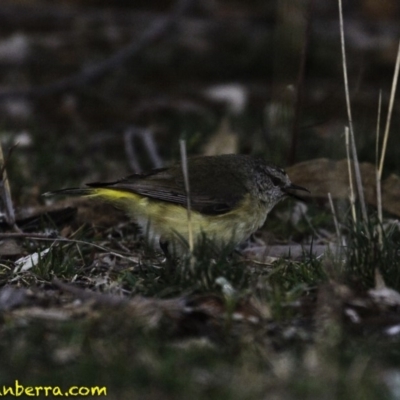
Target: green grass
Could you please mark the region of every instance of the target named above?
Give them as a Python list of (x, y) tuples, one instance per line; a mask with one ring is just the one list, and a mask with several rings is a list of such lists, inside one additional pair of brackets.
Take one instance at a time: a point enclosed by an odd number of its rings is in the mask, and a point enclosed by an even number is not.
[[(389, 283), (391, 288), (400, 290), (400, 260), (399, 255), (400, 233), (397, 224), (389, 225), (385, 227), (380, 224), (375, 214), (370, 214), (367, 221), (363, 223), (359, 214), (357, 223), (351, 220), (347, 223), (347, 233), (346, 237), (348, 241), (347, 264), (346, 262), (345, 271), (348, 276), (347, 278), (359, 281), (365, 288), (372, 288), (375, 284), (375, 277), (376, 271), (380, 272), (385, 282)], [(382, 243), (380, 243), (379, 236), (380, 230), (382, 233)]]
[[(351, 323), (345, 314), (348, 298), (341, 293), (362, 293), (374, 286), (375, 268), (379, 269), (388, 285), (396, 289), (398, 280), (397, 261), (399, 233), (395, 226), (384, 230), (382, 247), (378, 246), (378, 225), (372, 213), (367, 224), (347, 222), (343, 230), (348, 243), (345, 253), (315, 258), (310, 251), (297, 260), (281, 259), (271, 264), (264, 264), (245, 259), (229, 247), (219, 252), (206, 238), (196, 246), (193, 255), (169, 259), (137, 239), (137, 231), (127, 224), (111, 229), (77, 230), (71, 242), (43, 242), (25, 239), (22, 243), (27, 255), (49, 249), (30, 270), (14, 274), (11, 261), (3, 262), (2, 281), (16, 287), (36, 288), (26, 302), (16, 306), (16, 310), (3, 310), (0, 322), (0, 385), (11, 385), (16, 378), (24, 385), (54, 385), (67, 389), (70, 385), (106, 386), (111, 398), (178, 399), (259, 399), (268, 396), (285, 399), (318, 399), (327, 397), (337, 399), (391, 399), (389, 389), (384, 383), (384, 376), (399, 364), (399, 338), (384, 336), (385, 316), (392, 318), (394, 310), (378, 306), (365, 311), (372, 319), (358, 324)], [(160, 304), (140, 314), (135, 307), (93, 299), (81, 300), (79, 294), (62, 292), (52, 283), (54, 277), (84, 289), (85, 293), (110, 294), (116, 298), (141, 296), (158, 301), (180, 298), (185, 307), (179, 312)], [(310, 207), (307, 220), (301, 219), (294, 233), (300, 238), (311, 238), (321, 229), (334, 231), (332, 220)], [(286, 234), (281, 225), (277, 225), (277, 237)], [(373, 318), (381, 318), (383, 325), (374, 325)], [(55, 228), (54, 224), (43, 219), (42, 224)]]

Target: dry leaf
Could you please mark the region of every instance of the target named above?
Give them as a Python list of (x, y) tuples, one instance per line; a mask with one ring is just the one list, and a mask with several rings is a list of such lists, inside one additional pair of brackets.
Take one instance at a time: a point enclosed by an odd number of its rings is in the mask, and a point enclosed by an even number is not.
[[(293, 182), (310, 190), (311, 194), (302, 194), (303, 197), (322, 198), (326, 199), (329, 191), (334, 199), (342, 198), (349, 199), (349, 184), (347, 159), (337, 161), (326, 159), (316, 159), (297, 164), (288, 168), (287, 172)], [(400, 177), (393, 174), (382, 182), (382, 197), (383, 209), (395, 215), (400, 216)], [(374, 165), (370, 163), (360, 163), (360, 167), (365, 197), (367, 203), (376, 207), (377, 202), (376, 197), (376, 170)]]

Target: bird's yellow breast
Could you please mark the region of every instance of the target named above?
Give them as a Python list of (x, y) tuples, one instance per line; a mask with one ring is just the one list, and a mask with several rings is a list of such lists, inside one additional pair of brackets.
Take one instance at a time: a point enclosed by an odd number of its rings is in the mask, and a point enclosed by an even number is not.
[[(95, 188), (89, 196), (96, 197), (106, 200), (125, 210), (144, 230), (146, 235), (152, 240), (162, 238), (169, 241), (174, 240), (188, 240), (189, 232), (188, 216), (187, 209), (183, 206), (150, 198), (130, 192), (104, 188)], [(235, 209), (226, 213), (218, 215), (208, 215), (195, 211), (191, 211), (191, 227), (195, 241), (204, 235), (220, 244), (238, 244), (246, 239), (255, 231), (264, 224), (271, 207), (257, 198), (252, 198), (248, 193)]]

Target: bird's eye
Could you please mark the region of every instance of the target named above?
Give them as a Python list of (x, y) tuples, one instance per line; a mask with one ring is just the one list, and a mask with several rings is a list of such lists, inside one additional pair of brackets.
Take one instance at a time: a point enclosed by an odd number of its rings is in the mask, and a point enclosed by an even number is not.
[(280, 186), (282, 183), (282, 181), (278, 178), (274, 176), (270, 176), (272, 183), (276, 186)]

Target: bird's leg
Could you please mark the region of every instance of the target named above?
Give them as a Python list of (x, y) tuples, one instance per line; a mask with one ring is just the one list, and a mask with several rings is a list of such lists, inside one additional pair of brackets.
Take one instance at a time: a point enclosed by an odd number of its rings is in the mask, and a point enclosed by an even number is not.
[(159, 242), (160, 247), (164, 254), (167, 259), (171, 259), (171, 254), (169, 250), (169, 241), (160, 237)]
[(160, 237), (159, 243), (160, 247), (164, 254), (166, 259), (165, 262), (166, 262), (166, 266), (172, 273), (175, 272), (176, 268), (176, 259), (171, 255), (170, 248), (170, 242), (164, 238)]

